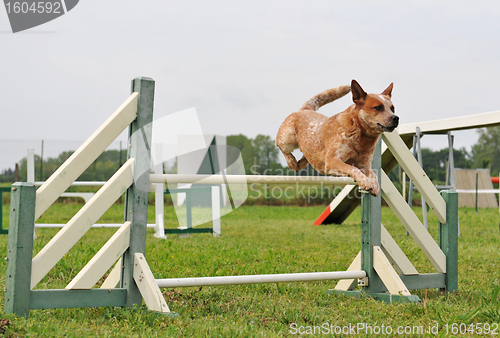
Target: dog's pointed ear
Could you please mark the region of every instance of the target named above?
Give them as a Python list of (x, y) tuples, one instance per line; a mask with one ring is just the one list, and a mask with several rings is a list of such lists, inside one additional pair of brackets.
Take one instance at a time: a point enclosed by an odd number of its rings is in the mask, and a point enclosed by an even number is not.
[(391, 97), (392, 94), (393, 84), (392, 82), (381, 94), (384, 95)]
[(367, 94), (362, 88), (357, 81), (353, 79), (351, 83), (351, 90), (353, 97), (353, 102), (356, 103), (364, 101), (367, 95)]

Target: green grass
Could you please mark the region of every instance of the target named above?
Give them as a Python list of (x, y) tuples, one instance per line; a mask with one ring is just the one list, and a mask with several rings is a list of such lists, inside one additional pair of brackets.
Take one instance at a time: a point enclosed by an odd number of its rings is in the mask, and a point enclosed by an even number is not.
[[(411, 291), (423, 300), (420, 304), (385, 304), (369, 299), (355, 299), (325, 293), (336, 285), (334, 281), (166, 289), (162, 290), (171, 311), (178, 313), (179, 317), (171, 318), (147, 311), (144, 306), (136, 309), (110, 308), (32, 310), (28, 319), (6, 315), (0, 309), (0, 317), (9, 320), (0, 324), (16, 336), (73, 337), (273, 337), (292, 336), (294, 325), (303, 326), (302, 330), (327, 323), (341, 326), (360, 323), (376, 326), (391, 326), (395, 331), (398, 326), (421, 326), (426, 330), (431, 326), (439, 325), (439, 336), (448, 336), (444, 325), (449, 323), (448, 332), (451, 337), (451, 324), (500, 323), (499, 277), (500, 251), (499, 210), (480, 210), (476, 216), (474, 209), (460, 209), (461, 236), (459, 240), (459, 291), (451, 294), (442, 294), (435, 290)], [(146, 258), (156, 278), (257, 274), (345, 270), (360, 249), (359, 208), (342, 225), (312, 226), (314, 220), (325, 207), (281, 207), (254, 206), (240, 208), (222, 218), (222, 237), (216, 238), (204, 233), (181, 239), (174, 234), (165, 241), (153, 238), (153, 230), (148, 230)], [(41, 282), (37, 288), (64, 288), (113, 233), (113, 229), (92, 229)], [(382, 208), (383, 223), (420, 272), (435, 272), (431, 265), (389, 209)], [(56, 204), (45, 213), (40, 222), (47, 223), (67, 221), (81, 206), (76, 204)], [(104, 215), (100, 222), (120, 222), (123, 217), (123, 206), (116, 204)], [(38, 252), (58, 230), (41, 229), (33, 251)], [(176, 227), (176, 219), (173, 207), (165, 207), (167, 227)], [(430, 234), (437, 239), (437, 219), (429, 215)], [(7, 236), (0, 236), (0, 253), (6, 254)], [(154, 208), (149, 209), (149, 222), (154, 222)], [(2, 259), (2, 272), (6, 267), (6, 262)], [(5, 278), (2, 274), (0, 282), (4, 286)]]

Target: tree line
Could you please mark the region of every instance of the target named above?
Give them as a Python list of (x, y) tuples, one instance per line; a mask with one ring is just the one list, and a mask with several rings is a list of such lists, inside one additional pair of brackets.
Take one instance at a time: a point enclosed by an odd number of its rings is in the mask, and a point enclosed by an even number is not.
[[(234, 156), (241, 156), (244, 164), (246, 174), (288, 175), (292, 173), (287, 166), (282, 165), (280, 159), (281, 154), (270, 136), (264, 135), (258, 135), (253, 139), (241, 134), (237, 135), (231, 135), (227, 137), (227, 145), (240, 149), (238, 154), (228, 153), (228, 163), (234, 160)], [(479, 137), (477, 143), (473, 145), (470, 152), (463, 148), (453, 150), (455, 168), (489, 168), (493, 176), (498, 176), (500, 169), (500, 127), (478, 129)], [(97, 159), (80, 177), (80, 181), (107, 181), (126, 159), (126, 150), (109, 150), (101, 154)], [(437, 151), (433, 151), (427, 148), (422, 148), (422, 167), (434, 183), (440, 183), (445, 181), (448, 162), (448, 148)], [(73, 152), (63, 152), (58, 157), (44, 159), (42, 164), (39, 156), (35, 155), (35, 181), (42, 181), (47, 179)], [(15, 176), (15, 170), (9, 169), (3, 171), (0, 175), (0, 182), (14, 182)], [(19, 164), (19, 176), (21, 181), (25, 181), (27, 170), (27, 161), (24, 157)]]

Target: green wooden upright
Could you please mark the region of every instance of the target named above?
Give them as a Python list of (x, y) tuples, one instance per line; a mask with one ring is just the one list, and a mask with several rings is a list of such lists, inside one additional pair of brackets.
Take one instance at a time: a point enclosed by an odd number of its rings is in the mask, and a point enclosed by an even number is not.
[[(385, 286), (373, 267), (373, 246), (381, 246), (381, 191), (376, 197), (368, 193), (363, 193), (361, 197), (361, 269), (366, 271), (369, 283), (362, 288), (365, 293), (376, 293), (385, 291)], [(373, 155), (372, 168), (377, 175), (379, 186), (381, 186), (381, 139), (377, 144)]]
[(127, 289), (127, 293), (126, 306), (131, 307), (135, 304), (142, 305), (142, 296), (134, 280), (133, 274), (134, 268), (134, 253), (145, 253), (147, 229), (147, 218), (149, 183), (149, 179), (151, 164), (151, 144), (154, 98), (155, 81), (150, 78), (145, 77), (135, 78), (132, 82), (132, 92), (139, 92), (139, 98), (137, 112), (137, 119), (129, 126), (128, 149), (128, 158), (134, 158), (134, 184), (127, 190), (126, 195), (124, 217), (125, 221), (131, 221), (130, 240), (130, 244), (129, 249), (123, 254), (123, 263), (121, 283), (121, 287)]
[(449, 190), (451, 191), (442, 191), (441, 194), (446, 203), (446, 224), (439, 223), (439, 245), (446, 257), (446, 263), (445, 286), (442, 291), (452, 292), (458, 290), (458, 192)]
[(14, 183), (11, 190), (11, 197), (9, 227), (8, 242), (6, 285), (4, 308), (5, 313), (15, 314), (26, 317), (28, 316), (30, 308), (30, 296), (31, 266), (33, 250), (33, 241), (35, 218), (36, 190), (35, 186), (31, 183)]

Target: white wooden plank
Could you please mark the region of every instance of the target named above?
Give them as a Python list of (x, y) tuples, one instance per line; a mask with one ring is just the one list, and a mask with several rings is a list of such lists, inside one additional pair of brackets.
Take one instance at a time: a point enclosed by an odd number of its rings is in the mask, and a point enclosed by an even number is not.
[(129, 248), (130, 238), (130, 230), (131, 222), (125, 222), (96, 254), (77, 275), (66, 287), (66, 289), (89, 289), (93, 287), (106, 272), (123, 254)]
[(446, 273), (446, 257), (442, 251), (414, 213), (400, 194), (394, 185), (387, 176), (384, 171), (381, 172), (382, 192), (382, 196), (419, 246), (439, 273)]
[(413, 265), (406, 256), (399, 246), (395, 241), (390, 234), (386, 229), (382, 223), (381, 225), (381, 240), (382, 248), (387, 257), (394, 267), (400, 274), (405, 275), (418, 275), (419, 273)]
[(134, 279), (149, 310), (165, 313), (171, 312), (167, 305), (160, 289), (159, 288), (155, 278), (150, 269), (143, 254), (141, 253), (135, 253), (134, 258), (134, 274), (133, 272)]
[(138, 93), (133, 93), (87, 140), (83, 145), (78, 148), (50, 177), (37, 191), (37, 195), (35, 215), (35, 220), (39, 218), (50, 206), (98, 157), (125, 129), (136, 117)]
[(384, 141), (392, 153), (406, 173), (413, 181), (418, 190), (425, 199), (441, 223), (446, 223), (446, 203), (424, 171), (410, 152), (405, 144), (396, 131), (391, 133), (384, 133), (382, 136)]
[(103, 283), (100, 288), (103, 289), (112, 289), (118, 287), (119, 284), (121, 279), (122, 263), (122, 258), (120, 258), (108, 276)]
[(402, 135), (407, 134), (415, 134), (416, 127), (420, 128), (421, 132), (427, 133), (440, 132), (444, 132), (456, 130), (460, 130), (473, 129), (492, 126), (496, 126), (500, 125), (500, 111), (490, 112), (465, 116), (461, 116), (452, 118), (429, 121), (419, 122), (398, 126), (397, 132)]
[(346, 185), (341, 191), (340, 193), (336, 195), (332, 202), (330, 204), (330, 210), (333, 212), (344, 199), (348, 197), (351, 192), (356, 188), (357, 188), (357, 185)]
[(134, 159), (129, 159), (95, 195), (90, 201), (81, 208), (78, 212), (49, 242), (32, 260), (32, 270), (31, 287), (33, 288), (71, 248), (127, 189), (133, 182), (133, 169)]
[[(155, 210), (156, 218), (155, 237), (162, 239), (166, 239), (167, 237), (164, 230), (164, 197), (165, 183), (155, 183)], [(163, 166), (163, 148), (161, 143), (155, 143), (155, 174), (163, 174), (164, 171)]]
[[(345, 279), (339, 281), (334, 289), (340, 291), (346, 291), (354, 289), (357, 284), (357, 279)], [(361, 270), (361, 251), (360, 251), (346, 271), (357, 271)]]
[(400, 295), (409, 296), (411, 295), (406, 286), (401, 279), (379, 246), (373, 246), (373, 267), (382, 281), (386, 287), (390, 294), (396, 295)]
[(275, 184), (292, 183), (313, 185), (322, 183), (340, 185), (357, 184), (352, 178), (348, 177), (318, 176), (286, 176), (264, 175), (207, 175), (185, 174), (162, 174), (164, 175), (150, 174), (150, 183), (166, 183), (170, 184), (179, 183), (208, 184), (250, 184), (254, 183), (271, 184)]

